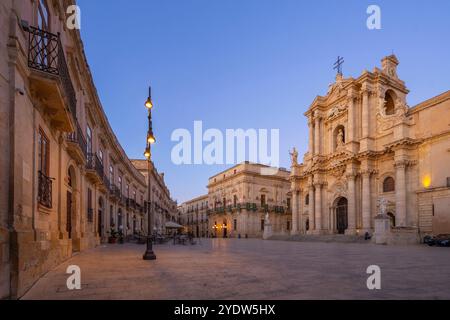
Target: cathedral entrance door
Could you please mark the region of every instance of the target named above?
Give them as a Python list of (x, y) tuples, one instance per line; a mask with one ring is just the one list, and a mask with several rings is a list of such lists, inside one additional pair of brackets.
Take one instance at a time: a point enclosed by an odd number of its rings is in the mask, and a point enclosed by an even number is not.
[(348, 203), (347, 199), (342, 197), (343, 198), (340, 198), (337, 204), (336, 211), (336, 228), (339, 234), (344, 234), (346, 229), (348, 228), (348, 216), (347, 211), (348, 207)]

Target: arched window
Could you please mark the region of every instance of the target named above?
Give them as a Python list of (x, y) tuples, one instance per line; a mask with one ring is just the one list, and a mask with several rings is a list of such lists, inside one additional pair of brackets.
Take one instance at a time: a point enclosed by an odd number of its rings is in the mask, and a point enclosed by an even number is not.
[(384, 179), (383, 184), (383, 192), (391, 192), (395, 191), (395, 181), (392, 177), (388, 177)]
[(309, 194), (307, 194), (305, 198), (305, 205), (309, 205)]
[(385, 114), (387, 115), (391, 115), (395, 114), (395, 110), (394, 93), (390, 90), (386, 92), (385, 97)]

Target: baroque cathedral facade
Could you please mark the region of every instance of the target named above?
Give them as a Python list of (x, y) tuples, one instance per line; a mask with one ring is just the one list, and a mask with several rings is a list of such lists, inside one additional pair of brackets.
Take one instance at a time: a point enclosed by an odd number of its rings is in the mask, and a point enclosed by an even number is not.
[(450, 233), (450, 90), (413, 107), (407, 105), (408, 88), (397, 74), (398, 59), (393, 54), (382, 59), (381, 69), (376, 67), (372, 72), (365, 71), (357, 78), (344, 78), (340, 72), (325, 96), (317, 96), (306, 112), (309, 129), (309, 145), (302, 164), (297, 163), (297, 155), (293, 156), (290, 176), (292, 199), (292, 234), (345, 234), (352, 235), (370, 233), (374, 231), (375, 218), (379, 212), (379, 200), (387, 201), (387, 213), (394, 229), (423, 234)]

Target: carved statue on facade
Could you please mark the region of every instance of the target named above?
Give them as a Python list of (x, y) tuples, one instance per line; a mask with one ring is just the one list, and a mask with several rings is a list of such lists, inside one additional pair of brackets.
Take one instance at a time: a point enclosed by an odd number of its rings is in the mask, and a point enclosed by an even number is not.
[(298, 165), (298, 152), (294, 146), (292, 153), (290, 151), (289, 153), (291, 157), (291, 165), (293, 166)]
[(338, 131), (337, 138), (336, 142), (338, 147), (339, 147), (344, 145), (344, 132), (342, 128), (341, 127)]
[(385, 198), (380, 198), (379, 201), (379, 210), (381, 215), (386, 215), (387, 208), (388, 202)]

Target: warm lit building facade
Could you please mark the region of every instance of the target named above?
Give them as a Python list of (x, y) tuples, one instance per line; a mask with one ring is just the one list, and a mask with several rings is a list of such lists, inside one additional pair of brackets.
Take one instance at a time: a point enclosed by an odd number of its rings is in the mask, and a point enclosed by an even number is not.
[(291, 227), (291, 198), (289, 178), (290, 172), (284, 169), (272, 168), (259, 164), (244, 162), (209, 178), (208, 185), (208, 222), (211, 235), (215, 237), (262, 237), (264, 229), (266, 215), (268, 211), (273, 234), (289, 234)]
[(180, 218), (179, 223), (185, 227), (185, 231), (192, 233), (196, 237), (209, 237), (210, 231), (208, 228), (208, 195), (203, 195), (188, 201), (179, 206)]
[[(1, 35), (0, 39), (0, 134), (3, 138), (0, 164), (0, 298), (19, 297), (41, 276), (76, 252), (93, 247), (108, 239), (110, 229), (121, 231), (126, 238), (134, 233), (147, 233), (146, 212), (148, 206), (146, 178), (130, 161), (118, 141), (108, 122), (95, 88), (78, 30), (71, 30), (66, 27), (66, 9), (73, 1), (41, 1), (1, 1), (0, 6)], [(162, 208), (173, 208), (174, 204), (167, 200), (168, 188), (159, 188), (156, 192), (164, 201), (156, 202)]]
[[(160, 234), (164, 234), (166, 232), (165, 225), (166, 222), (171, 221), (175, 222), (178, 214), (177, 203), (171, 197), (170, 192), (164, 180), (164, 173), (159, 173), (153, 163), (151, 161), (150, 166), (151, 178), (150, 176), (151, 190), (152, 190), (151, 194), (150, 203), (153, 212), (154, 222), (153, 220), (154, 231)], [(131, 160), (132, 163), (145, 178), (146, 183), (148, 183), (148, 179), (149, 165), (147, 160)]]
[(450, 233), (450, 91), (423, 102), (413, 107), (408, 106), (406, 100), (409, 92), (404, 83), (397, 75), (398, 58), (392, 55), (382, 59), (382, 69), (376, 68), (371, 72), (365, 71), (356, 79), (338, 75), (335, 83), (331, 85), (326, 96), (317, 96), (305, 114), (308, 119), (309, 131), (309, 149), (302, 164), (293, 163), (291, 175), (291, 189), (293, 202), (292, 233), (325, 234), (360, 234), (374, 231), (374, 218), (379, 212), (378, 202), (382, 198), (388, 201), (387, 211), (397, 232), (417, 232), (421, 235), (428, 234)]

